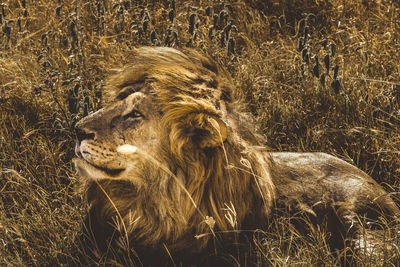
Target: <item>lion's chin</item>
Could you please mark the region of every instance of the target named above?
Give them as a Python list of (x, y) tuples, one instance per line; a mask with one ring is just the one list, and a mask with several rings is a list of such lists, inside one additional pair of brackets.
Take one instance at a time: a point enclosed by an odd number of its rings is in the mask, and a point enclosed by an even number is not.
[(80, 176), (92, 179), (114, 178), (121, 174), (121, 173), (126, 170), (122, 168), (120, 169), (110, 169), (102, 167), (96, 166), (83, 159), (79, 158), (74, 158), (73, 161), (75, 168), (78, 172)]

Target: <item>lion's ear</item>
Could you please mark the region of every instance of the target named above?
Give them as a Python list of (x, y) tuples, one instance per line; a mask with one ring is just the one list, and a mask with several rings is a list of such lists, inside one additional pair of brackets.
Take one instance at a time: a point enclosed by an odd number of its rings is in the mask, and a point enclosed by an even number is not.
[(215, 147), (222, 145), (222, 144), (227, 138), (227, 127), (225, 123), (219, 118), (210, 116), (207, 115), (206, 121), (204, 125), (204, 129), (206, 133), (203, 135), (198, 136), (194, 136), (194, 140), (198, 139), (198, 145), (200, 148)]
[(223, 142), (227, 139), (228, 132), (226, 124), (216, 115), (207, 113), (195, 112), (191, 112), (185, 116), (181, 117), (172, 124), (170, 126), (169, 136), (172, 147), (176, 152), (180, 153), (182, 148), (187, 146), (189, 144), (197, 147), (201, 149), (221, 146)]
[(226, 140), (227, 136), (227, 127), (225, 123), (218, 116), (212, 115), (205, 113), (191, 113), (186, 116), (184, 128), (186, 128), (184, 131), (187, 136), (192, 143), (202, 149), (205, 148), (210, 148), (220, 146)]

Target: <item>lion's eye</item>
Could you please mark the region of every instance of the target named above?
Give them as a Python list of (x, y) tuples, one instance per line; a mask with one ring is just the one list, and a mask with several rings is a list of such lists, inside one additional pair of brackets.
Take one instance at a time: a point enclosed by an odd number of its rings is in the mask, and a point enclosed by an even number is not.
[(122, 117), (125, 119), (125, 120), (131, 118), (142, 118), (143, 116), (140, 112), (136, 110), (132, 110), (132, 111)]

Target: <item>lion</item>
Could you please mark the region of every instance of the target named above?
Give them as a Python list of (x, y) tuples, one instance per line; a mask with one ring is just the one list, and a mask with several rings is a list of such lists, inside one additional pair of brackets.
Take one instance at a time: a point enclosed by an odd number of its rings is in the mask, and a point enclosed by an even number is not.
[(136, 49), (130, 57), (128, 63), (108, 78), (103, 89), (105, 107), (79, 121), (76, 125), (77, 137), (75, 167), (82, 180), (81, 190), (89, 206), (86, 226), (100, 250), (129, 248), (133, 251), (166, 251), (171, 254), (197, 253), (215, 245), (216, 240), (220, 243), (228, 242), (225, 234), (237, 230), (266, 229), (270, 218), (282, 208), (293, 214), (303, 213), (314, 223), (327, 221), (327, 229), (332, 232), (330, 242), (339, 246), (346, 240), (360, 234), (360, 216), (373, 220), (382, 214), (389, 218), (397, 218), (400, 210), (384, 189), (367, 174), (345, 161), (324, 153), (269, 152), (265, 145), (264, 137), (258, 133), (254, 117), (245, 110), (245, 105), (234, 98), (234, 83), (226, 70), (211, 59), (193, 50), (162, 47), (142, 47)]

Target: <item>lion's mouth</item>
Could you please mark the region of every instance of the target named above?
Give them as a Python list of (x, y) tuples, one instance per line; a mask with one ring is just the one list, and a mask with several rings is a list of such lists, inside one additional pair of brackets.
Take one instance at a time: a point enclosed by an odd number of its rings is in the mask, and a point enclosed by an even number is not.
[(107, 168), (103, 167), (97, 166), (91, 163), (86, 161), (88, 164), (101, 171), (102, 171), (111, 176), (116, 176), (123, 172), (125, 170), (124, 168), (112, 169)]
[[(74, 159), (76, 170), (84, 176), (88, 176), (92, 178), (113, 178), (118, 176), (127, 169), (123, 161), (123, 159), (119, 160), (111, 159), (105, 159), (99, 158), (92, 154), (84, 144), (77, 142), (75, 149), (75, 155), (78, 157)], [(118, 151), (119, 153), (126, 154), (129, 152), (131, 154), (136, 152), (136, 147), (132, 145), (124, 145), (118, 148), (122, 151)]]
[(126, 170), (123, 168), (118, 168), (114, 169), (110, 168), (97, 166), (81, 157), (77, 158), (74, 158), (73, 161), (76, 169), (81, 176), (93, 179), (112, 178), (116, 177)]

